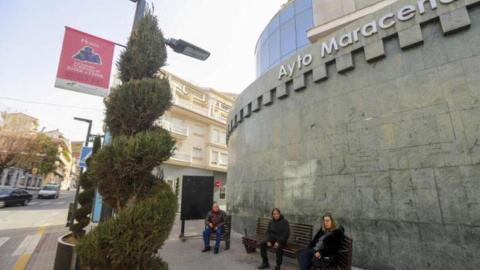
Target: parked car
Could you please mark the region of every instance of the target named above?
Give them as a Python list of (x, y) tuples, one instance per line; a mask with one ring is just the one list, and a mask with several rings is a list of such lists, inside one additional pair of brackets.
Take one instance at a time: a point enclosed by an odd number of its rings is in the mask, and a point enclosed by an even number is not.
[(7, 205), (13, 205), (17, 204), (28, 205), (28, 203), (32, 200), (33, 196), (32, 194), (22, 189), (17, 188), (13, 188), (6, 186), (0, 186), (0, 208), (1, 208)]
[(60, 185), (52, 184), (45, 184), (39, 192), (37, 197), (40, 199), (41, 198), (58, 198), (59, 196)]

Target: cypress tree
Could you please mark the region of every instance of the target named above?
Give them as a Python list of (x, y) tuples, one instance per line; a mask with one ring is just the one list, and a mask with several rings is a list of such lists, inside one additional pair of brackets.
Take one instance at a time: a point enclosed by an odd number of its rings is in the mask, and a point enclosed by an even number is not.
[(71, 224), (70, 229), (72, 232), (75, 239), (77, 239), (85, 235), (85, 231), (84, 229), (90, 222), (90, 215), (92, 211), (93, 200), (95, 192), (90, 171), (88, 169), (91, 164), (92, 157), (97, 153), (101, 146), (101, 142), (100, 137), (96, 137), (93, 144), (92, 150), (92, 154), (86, 161), (87, 167), (87, 171), (83, 173), (80, 177), (80, 187), (76, 188), (83, 188), (83, 192), (78, 195), (78, 202), (80, 205), (80, 207), (74, 211), (73, 215), (77, 223)]
[(99, 190), (105, 203), (112, 207), (116, 213), (115, 217), (104, 222), (80, 240), (77, 249), (81, 264), (88, 269), (168, 269), (168, 265), (155, 255), (168, 237), (174, 222), (177, 202), (175, 194), (162, 178), (153, 175), (151, 171), (172, 155), (175, 142), (168, 132), (159, 127), (153, 126), (154, 121), (160, 117), (171, 105), (171, 94), (168, 80), (158, 78), (156, 74), (166, 61), (166, 52), (163, 34), (159, 28), (157, 18), (148, 10), (128, 41), (127, 48), (121, 55), (117, 64), (122, 84), (114, 89), (105, 102), (106, 108), (105, 121), (112, 136), (111, 144), (102, 148), (94, 157), (90, 170), (93, 176), (93, 183)]

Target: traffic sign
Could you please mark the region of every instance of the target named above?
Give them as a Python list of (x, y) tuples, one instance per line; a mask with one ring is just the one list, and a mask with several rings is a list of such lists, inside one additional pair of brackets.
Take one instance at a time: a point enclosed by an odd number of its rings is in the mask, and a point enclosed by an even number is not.
[(92, 147), (90, 147), (84, 146), (82, 149), (79, 162), (79, 167), (81, 167), (85, 168), (86, 166), (86, 159), (90, 157), (92, 153)]

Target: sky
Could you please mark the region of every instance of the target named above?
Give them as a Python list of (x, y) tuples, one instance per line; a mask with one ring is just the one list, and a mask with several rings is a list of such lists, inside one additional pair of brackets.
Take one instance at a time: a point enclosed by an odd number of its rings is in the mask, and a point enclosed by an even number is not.
[[(39, 131), (60, 130), (70, 141), (85, 141), (88, 124), (72, 119), (79, 117), (93, 120), (92, 134), (103, 134), (102, 129), (105, 109), (102, 97), (85, 94), (54, 87), (55, 80), (66, 26), (121, 44), (126, 44), (132, 28), (136, 4), (128, 0), (0, 0), (0, 111), (24, 113), (39, 119)], [(244, 0), (240, 1), (224, 0), (146, 0), (153, 9), (165, 38), (183, 39), (209, 51), (212, 55), (204, 62), (174, 52), (168, 47), (168, 57), (165, 69), (186, 80), (203, 87), (210, 87), (220, 92), (240, 93), (255, 80), (255, 46), (260, 35), (270, 20), (287, 0)], [(116, 46), (114, 57), (114, 63), (123, 49)], [(113, 66), (112, 74), (116, 71)]]

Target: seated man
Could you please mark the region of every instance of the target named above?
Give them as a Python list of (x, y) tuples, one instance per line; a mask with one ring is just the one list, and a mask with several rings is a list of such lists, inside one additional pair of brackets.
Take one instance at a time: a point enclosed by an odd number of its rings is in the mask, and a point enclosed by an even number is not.
[(212, 210), (208, 212), (205, 222), (206, 228), (203, 233), (204, 244), (204, 248), (201, 252), (206, 252), (211, 250), (210, 243), (210, 234), (214, 232), (216, 233), (216, 242), (214, 250), (214, 254), (218, 254), (221, 238), (221, 236), (224, 230), (224, 226), (227, 219), (226, 213), (222, 210), (220, 210), (218, 204), (214, 203), (212, 207)]

